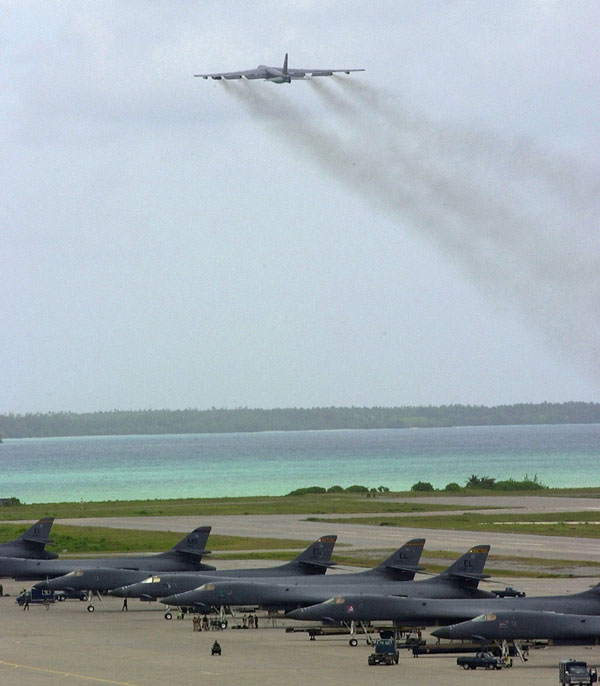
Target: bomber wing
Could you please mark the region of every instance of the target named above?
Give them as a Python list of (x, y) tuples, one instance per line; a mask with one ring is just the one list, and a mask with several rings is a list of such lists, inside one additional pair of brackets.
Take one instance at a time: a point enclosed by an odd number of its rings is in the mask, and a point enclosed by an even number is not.
[(295, 68), (293, 69), (289, 69), (289, 75), (293, 78), (315, 77), (322, 76), (330, 76), (336, 73), (342, 73), (349, 74), (352, 72), (361, 72), (366, 70), (364, 69), (301, 69)]
[(256, 69), (233, 72), (224, 72), (204, 74), (194, 74), (195, 77), (218, 80), (222, 79), (231, 80), (244, 78), (247, 79), (263, 79), (267, 77), (267, 73), (265, 69)]

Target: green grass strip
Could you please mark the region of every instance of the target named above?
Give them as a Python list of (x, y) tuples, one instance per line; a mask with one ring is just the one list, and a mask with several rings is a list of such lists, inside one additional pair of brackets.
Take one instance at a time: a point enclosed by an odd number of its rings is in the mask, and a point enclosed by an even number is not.
[[(530, 514), (497, 514), (485, 515), (471, 512), (458, 515), (453, 515), (418, 517), (405, 516), (401, 517), (358, 517), (352, 519), (352, 524), (361, 525), (456, 530), (471, 530), (492, 532), (592, 538), (600, 538), (600, 511), (584, 511), (582, 512), (569, 512)], [(340, 523), (348, 523), (348, 519), (336, 518), (324, 520), (317, 517), (309, 517), (308, 521), (325, 521), (329, 524)]]
[(355, 494), (309, 494), (301, 496), (255, 497), (239, 498), (119, 501), (33, 504), (5, 507), (0, 507), (0, 521), (27, 520), (50, 516), (61, 518), (116, 517), (179, 516), (208, 517), (222, 515), (321, 514), (400, 513), (445, 511), (471, 509), (485, 509), (480, 507), (453, 506), (442, 504), (425, 504), (370, 498)]
[[(184, 532), (153, 531), (99, 527), (54, 525), (51, 532), (51, 538), (56, 544), (49, 549), (62, 555), (68, 554), (102, 554), (142, 552), (160, 552), (168, 550), (184, 537)], [(210, 550), (217, 551), (239, 550), (244, 551), (256, 550), (295, 549), (299, 552), (310, 545), (311, 541), (284, 539), (211, 535), (208, 544)], [(0, 543), (17, 538), (28, 526), (13, 525), (0, 525)], [(292, 553), (293, 558), (298, 553)]]

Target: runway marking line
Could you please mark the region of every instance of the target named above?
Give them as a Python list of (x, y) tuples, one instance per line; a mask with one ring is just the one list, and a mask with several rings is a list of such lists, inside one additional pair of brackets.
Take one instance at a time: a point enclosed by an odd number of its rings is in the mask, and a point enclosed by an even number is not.
[(15, 669), (23, 669), (45, 673), (58, 675), (102, 683), (103, 684), (112, 684), (118, 686), (141, 686), (131, 683), (133, 682), (125, 682), (106, 679), (105, 678), (89, 676), (81, 674), (55, 670), (16, 663), (12, 663), (0, 660), (0, 666), (11, 667)]

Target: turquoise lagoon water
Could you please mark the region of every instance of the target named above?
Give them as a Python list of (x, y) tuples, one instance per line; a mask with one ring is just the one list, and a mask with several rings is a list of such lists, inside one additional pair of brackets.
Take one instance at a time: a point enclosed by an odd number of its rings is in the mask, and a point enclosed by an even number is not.
[(407, 490), (417, 481), (430, 481), (437, 489), (452, 481), (463, 484), (471, 474), (492, 476), (498, 479), (536, 476), (548, 486), (600, 486), (600, 424), (582, 425), (471, 427), (401, 430), (354, 430), (180, 435), (19, 439), (7, 439), (0, 446), (0, 497), (15, 496), (23, 502), (43, 502), (263, 495), (282, 495), (299, 486), (364, 484), (370, 487), (384, 485), (393, 490)]

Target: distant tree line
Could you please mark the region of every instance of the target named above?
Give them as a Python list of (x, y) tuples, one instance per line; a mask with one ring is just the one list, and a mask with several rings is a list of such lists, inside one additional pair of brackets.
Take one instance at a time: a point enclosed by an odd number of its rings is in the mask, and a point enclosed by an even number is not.
[[(477, 489), (482, 490), (513, 491), (522, 491), (545, 490), (549, 488), (538, 480), (537, 473), (532, 479), (527, 475), (521, 480), (516, 480), (512, 478), (504, 480), (497, 480), (493, 477), (473, 475), (472, 474), (466, 482), (464, 488), (455, 482), (448, 483), (442, 491), (454, 492)], [(412, 485), (411, 491), (422, 492), (430, 492), (436, 490), (430, 482), (419, 481)]]
[(61, 412), (0, 415), (0, 437), (12, 438), (70, 436), (211, 433), (348, 429), (421, 428), (463, 426), (587, 423), (600, 423), (600, 404), (579, 402), (504, 405), (492, 407), (465, 405), (402, 407), (351, 407), (256, 409), (247, 408), (225, 409), (146, 410), (126, 411), (117, 410), (88, 413)]

